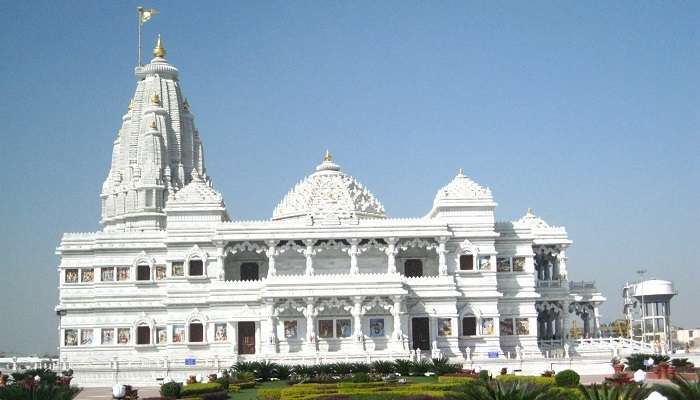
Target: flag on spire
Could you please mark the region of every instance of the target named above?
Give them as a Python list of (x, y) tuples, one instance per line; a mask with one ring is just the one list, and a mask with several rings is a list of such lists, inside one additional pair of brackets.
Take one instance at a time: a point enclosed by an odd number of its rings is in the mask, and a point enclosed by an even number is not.
[(149, 8), (147, 9), (143, 7), (138, 7), (139, 16), (139, 20), (140, 24), (143, 24), (148, 21), (155, 15), (159, 12), (157, 10), (153, 8)]

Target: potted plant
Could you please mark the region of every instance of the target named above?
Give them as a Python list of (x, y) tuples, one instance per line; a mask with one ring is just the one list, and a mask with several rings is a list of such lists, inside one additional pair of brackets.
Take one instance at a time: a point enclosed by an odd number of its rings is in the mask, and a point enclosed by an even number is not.
[(620, 360), (618, 357), (613, 357), (611, 361), (615, 374), (619, 374), (624, 372), (625, 366)]

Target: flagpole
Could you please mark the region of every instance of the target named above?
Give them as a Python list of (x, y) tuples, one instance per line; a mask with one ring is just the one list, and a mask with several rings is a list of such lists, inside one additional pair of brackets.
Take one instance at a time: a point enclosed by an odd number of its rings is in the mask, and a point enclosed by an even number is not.
[(141, 67), (139, 66), (143, 65), (141, 63), (141, 28), (142, 24), (141, 22), (142, 18), (141, 16), (143, 9), (144, 8), (140, 6), (136, 9), (138, 10), (137, 16), (138, 22), (137, 21), (138, 29), (138, 47), (137, 66)]

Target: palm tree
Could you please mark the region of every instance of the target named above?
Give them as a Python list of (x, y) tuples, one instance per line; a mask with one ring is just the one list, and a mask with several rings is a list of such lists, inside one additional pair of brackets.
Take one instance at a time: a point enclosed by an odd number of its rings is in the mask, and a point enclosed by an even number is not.
[(495, 385), (479, 384), (467, 385), (463, 388), (466, 399), (471, 400), (553, 400), (546, 393), (549, 387), (526, 384), (522, 384), (518, 382), (504, 384), (496, 381)]
[(654, 389), (664, 395), (670, 400), (700, 400), (700, 373), (696, 373), (699, 379), (695, 381), (691, 381), (677, 374), (670, 380), (678, 387), (676, 387), (669, 385), (655, 385)]
[(598, 385), (594, 384), (590, 388), (579, 384), (579, 388), (585, 400), (643, 400), (650, 394), (652, 390), (648, 388), (640, 387), (633, 385), (618, 385), (611, 387), (607, 385)]

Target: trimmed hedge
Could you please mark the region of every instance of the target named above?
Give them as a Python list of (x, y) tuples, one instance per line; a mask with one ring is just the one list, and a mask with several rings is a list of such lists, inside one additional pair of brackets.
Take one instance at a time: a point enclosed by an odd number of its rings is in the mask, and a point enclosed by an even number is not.
[(346, 383), (339, 384), (299, 384), (288, 388), (272, 389), (260, 389), (257, 393), (258, 399), (265, 400), (306, 400), (330, 398), (335, 399), (349, 398), (356, 399), (377, 399), (381, 400), (403, 398), (434, 398), (438, 399), (455, 397), (460, 394), (455, 390), (464, 382), (458, 384), (452, 383), (420, 384), (384, 384), (376, 382), (364, 383)]
[(545, 398), (549, 399), (566, 400), (587, 400), (578, 388), (552, 387), (547, 390)]
[(495, 378), (498, 381), (506, 383), (516, 382), (525, 383), (543, 386), (554, 386), (556, 383), (554, 377), (529, 376), (509, 375), (500, 375)]
[(196, 383), (187, 385), (182, 387), (180, 394), (183, 398), (202, 395), (210, 393), (221, 392), (223, 388), (219, 383), (213, 382), (215, 383)]
[(555, 381), (558, 386), (567, 387), (574, 387), (578, 385), (580, 381), (580, 375), (572, 370), (569, 369), (558, 372), (555, 376)]
[(469, 376), (438, 376), (438, 382), (441, 383), (450, 383), (461, 384), (475, 382), (477, 381), (477, 378)]

